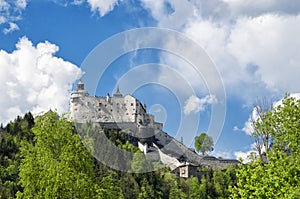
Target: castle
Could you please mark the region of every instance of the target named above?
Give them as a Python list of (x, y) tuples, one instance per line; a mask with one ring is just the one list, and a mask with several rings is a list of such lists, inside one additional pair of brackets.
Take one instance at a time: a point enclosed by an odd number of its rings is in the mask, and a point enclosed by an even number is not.
[(153, 161), (160, 161), (168, 167), (175, 173), (182, 177), (188, 177), (191, 175), (197, 176), (197, 167), (203, 167), (222, 168), (240, 163), (236, 160), (228, 159), (219, 159), (211, 156), (201, 157), (192, 149), (188, 148), (182, 143), (178, 141), (163, 131), (163, 124), (155, 121), (155, 119), (153, 115), (147, 113), (146, 106), (142, 104), (139, 100), (130, 95), (123, 96), (118, 87), (115, 93), (111, 97), (108, 93), (106, 97), (99, 97), (89, 96), (88, 92), (85, 90), (83, 82), (79, 80), (76, 90), (71, 94), (70, 107), (70, 116), (78, 123), (83, 123), (90, 122), (98, 124), (107, 128), (108, 129), (117, 129), (115, 130), (129, 129), (133, 136), (138, 139), (137, 145), (147, 158)]

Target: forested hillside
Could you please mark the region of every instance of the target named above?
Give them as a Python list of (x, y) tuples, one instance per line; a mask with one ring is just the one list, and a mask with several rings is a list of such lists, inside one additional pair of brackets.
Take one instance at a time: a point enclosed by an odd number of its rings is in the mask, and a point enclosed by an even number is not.
[[(49, 112), (34, 119), (30, 112), (23, 117), (19, 117), (1, 129), (1, 152), (0, 157), (1, 164), (0, 169), (1, 173), (0, 190), (1, 198), (154, 198), (227, 198), (229, 195), (228, 186), (233, 184), (235, 177), (233, 169), (223, 170), (219, 170), (203, 169), (204, 176), (199, 180), (193, 177), (188, 179), (179, 178), (169, 172), (167, 168), (160, 170), (147, 173), (124, 173), (113, 170), (95, 160), (82, 143), (80, 137), (76, 132), (74, 126), (65, 118), (53, 112)], [(130, 144), (121, 132), (105, 131), (106, 135), (119, 147), (137, 153), (141, 153), (138, 148)], [(131, 164), (137, 167), (144, 164), (142, 160), (137, 160)]]
[[(300, 101), (286, 96), (281, 105), (274, 108), (269, 112), (265, 113), (264, 120), (256, 121), (256, 136), (268, 136), (270, 149), (262, 158), (258, 156), (254, 157), (250, 163), (240, 165), (236, 168), (217, 170), (205, 168), (200, 169), (203, 174), (200, 179), (193, 177), (186, 179), (177, 177), (166, 168), (146, 173), (127, 173), (113, 170), (96, 160), (92, 155), (91, 148), (85, 147), (73, 124), (64, 117), (50, 111), (33, 119), (32, 113), (27, 113), (22, 117), (18, 116), (15, 120), (0, 129), (0, 198), (108, 198), (137, 198), (141, 199), (162, 198), (180, 199), (185, 198), (199, 199), (222, 198), (300, 198), (300, 158), (299, 154), (300, 136)], [(130, 143), (122, 131), (111, 131), (105, 130), (105, 135), (118, 147), (138, 154), (142, 153), (138, 148)], [(136, 168), (156, 165), (146, 165), (144, 159), (134, 159), (131, 166)], [(117, 162), (120, 157), (116, 157)]]

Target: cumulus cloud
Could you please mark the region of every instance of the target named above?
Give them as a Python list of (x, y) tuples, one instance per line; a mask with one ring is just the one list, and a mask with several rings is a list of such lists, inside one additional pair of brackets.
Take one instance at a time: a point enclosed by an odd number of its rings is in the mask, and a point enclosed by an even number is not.
[[(296, 92), (300, 90), (300, 85), (296, 84), (300, 70), (298, 63), (300, 63), (300, 53), (298, 49), (300, 45), (300, 39), (296, 36), (300, 34), (300, 2), (296, 0), (287, 1), (279, 0), (252, 1), (248, 0), (244, 1), (238, 0), (186, 1), (183, 5), (176, 1), (164, 0), (157, 1), (147, 0), (141, 0), (143, 6), (152, 14), (153, 18), (157, 20), (158, 27), (170, 28), (178, 30), (184, 33), (203, 47), (216, 64), (217, 68), (222, 76), (228, 95), (242, 98), (245, 100), (252, 100), (254, 96), (259, 96), (267, 94), (279, 95), (284, 92)], [(181, 69), (182, 74), (191, 74), (189, 78), (192, 82), (194, 78), (188, 67), (185, 67), (180, 63), (174, 66), (174, 62), (163, 54), (161, 59), (167, 64)], [(181, 48), (189, 49), (189, 52), (197, 55), (198, 52), (188, 47), (181, 46)]]
[(253, 16), (257, 16), (261, 15), (265, 13), (279, 13), (298, 14), (300, 11), (300, 2), (297, 0), (288, 0), (290, 1), (282, 0), (222, 0), (228, 8), (229, 9), (232, 16), (238, 16), (242, 15)]
[(81, 77), (82, 73), (80, 69), (71, 63), (53, 55), (60, 49), (55, 45), (47, 41), (38, 43), (35, 47), (30, 40), (23, 36), (16, 45), (16, 50), (10, 53), (0, 49), (0, 89), (1, 93), (0, 104), (0, 122), (5, 123), (14, 118), (19, 114), (23, 114), (29, 111), (37, 113), (51, 109), (55, 109), (61, 113), (67, 111), (70, 93), (74, 81)]
[(208, 95), (202, 98), (198, 98), (197, 96), (193, 95), (186, 100), (184, 108), (184, 114), (187, 115), (191, 114), (192, 113), (196, 113), (204, 111), (206, 107), (206, 105), (210, 104), (214, 104), (218, 102), (217, 101), (216, 97), (212, 95)]

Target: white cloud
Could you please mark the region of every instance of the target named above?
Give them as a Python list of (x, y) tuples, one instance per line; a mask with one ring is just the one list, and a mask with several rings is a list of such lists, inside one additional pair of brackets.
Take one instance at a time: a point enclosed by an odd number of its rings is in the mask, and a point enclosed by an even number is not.
[(249, 70), (249, 65), (251, 64), (256, 66), (252, 72), (253, 79), (258, 79), (265, 84), (267, 89), (276, 92), (294, 92), (300, 90), (300, 85), (295, 83), (298, 79), (298, 75), (300, 72), (300, 68), (298, 64), (300, 61), (300, 52), (297, 50), (300, 45), (300, 39), (297, 39), (300, 32), (300, 15), (294, 16), (283, 16), (266, 14), (255, 18), (242, 18), (238, 19), (236, 25), (231, 30), (231, 34), (229, 39), (228, 48), (229, 52), (237, 59), (241, 69), (245, 71)]
[(241, 131), (241, 130), (238, 126), (234, 126), (233, 129), (233, 131)]
[[(253, 131), (254, 133), (254, 128), (252, 122), (252, 121), (256, 121), (259, 117), (257, 110), (257, 108), (253, 108), (252, 112), (247, 121), (245, 122), (244, 126), (241, 130), (247, 134), (248, 135), (252, 135)], [(289, 95), (297, 100), (299, 100), (300, 98), (300, 93), (293, 93)], [(277, 107), (278, 105), (282, 105), (282, 99), (279, 100), (274, 102), (273, 103), (273, 107)], [(235, 125), (234, 130), (239, 130), (238, 127), (237, 128)]]
[(75, 0), (71, 3), (74, 5), (80, 5), (84, 3), (86, 1), (84, 0)]
[(256, 151), (252, 150), (248, 151), (245, 152), (243, 151), (238, 151), (234, 152), (234, 155), (236, 159), (242, 158), (243, 162), (243, 163), (247, 163), (251, 161), (249, 158), (248, 158), (251, 153), (256, 153)]
[(258, 117), (257, 109), (255, 108), (253, 108), (252, 112), (248, 119), (245, 123), (243, 128), (241, 130), (247, 134), (248, 135), (252, 135), (254, 131), (253, 121), (256, 121), (257, 120), (259, 116)]
[(207, 104), (213, 104), (217, 103), (217, 101), (216, 97), (212, 95), (208, 95), (202, 98), (198, 98), (197, 96), (193, 95), (186, 100), (184, 108), (184, 113), (185, 115), (189, 115), (191, 113), (196, 113), (201, 112), (205, 110)]
[(49, 110), (51, 108), (56, 109), (61, 113), (68, 110), (69, 97), (73, 82), (82, 76), (81, 70), (71, 63), (53, 55), (58, 51), (59, 47), (46, 41), (35, 46), (26, 37), (22, 37), (16, 45), (17, 49), (10, 53), (0, 49), (0, 61), (1, 65), (0, 70), (0, 89), (1, 93), (0, 104), (0, 122), (5, 123), (15, 118), (17, 114), (23, 114), (29, 111), (36, 113)]
[(195, 15), (194, 11), (196, 12), (192, 4), (187, 1), (177, 0), (140, 0), (142, 4), (143, 7), (150, 12), (153, 18), (158, 22), (158, 26), (170, 28), (178, 30), (182, 29), (189, 19)]
[[(176, 29), (184, 33), (195, 41), (206, 50), (208, 54), (216, 64), (217, 68), (221, 75), (228, 95), (241, 98), (248, 103), (253, 103), (253, 96), (260, 96), (268, 94), (279, 95), (286, 92), (295, 92), (299, 91), (300, 85), (296, 84), (300, 70), (298, 63), (300, 63), (300, 52), (298, 49), (300, 45), (300, 40), (298, 36), (300, 32), (300, 2), (295, 0), (287, 2), (282, 0), (264, 0), (263, 3), (259, 1), (246, 0), (246, 2), (239, 0), (188, 1), (184, 1), (183, 6), (176, 1), (162, 0), (158, 1), (148, 0), (141, 0), (142, 4), (152, 15), (157, 21), (160, 27)], [(167, 55), (162, 55), (161, 59), (164, 63), (180, 70), (182, 74), (189, 74), (184, 76), (189, 78), (189, 82), (199, 81), (191, 71), (190, 67), (186, 67), (176, 60), (177, 66), (172, 59), (169, 59)], [(197, 55), (198, 52), (191, 49), (187, 45), (180, 48), (189, 49), (189, 53)], [(176, 13), (181, 13), (179, 18)], [(202, 77), (205, 79), (210, 77)]]
[(256, 16), (261, 15), (265, 13), (282, 13), (295, 14), (299, 13), (300, 9), (300, 2), (297, 0), (288, 0), (290, 1), (282, 0), (222, 0), (226, 5), (229, 9), (232, 16), (246, 15), (247, 16)]
[(101, 17), (112, 11), (117, 4), (118, 4), (119, 0), (87, 0), (90, 6), (92, 11), (94, 12), (98, 11)]
[(231, 159), (236, 157), (232, 157), (231, 152), (225, 151), (215, 151), (215, 150), (211, 152), (211, 155), (216, 156), (214, 157), (220, 158), (218, 157), (225, 159)]
[(22, 11), (26, 8), (28, 0), (17, 0), (13, 1), (5, 0), (0, 0), (0, 24), (6, 24), (9, 26), (3, 29), (4, 34), (7, 34), (19, 29), (18, 24), (17, 26), (16, 22), (22, 19)]
[(17, 24), (10, 22), (9, 24), (9, 28), (6, 28), (3, 30), (4, 34), (7, 34), (17, 30), (19, 30), (19, 28)]
[(27, 5), (27, 0), (16, 0), (15, 3), (16, 7), (20, 9), (25, 9)]

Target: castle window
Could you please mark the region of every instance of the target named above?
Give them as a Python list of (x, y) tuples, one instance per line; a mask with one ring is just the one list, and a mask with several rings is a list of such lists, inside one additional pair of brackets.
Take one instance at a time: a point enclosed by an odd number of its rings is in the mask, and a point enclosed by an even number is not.
[(102, 103), (99, 103), (99, 106), (102, 106)]
[(131, 106), (133, 106), (133, 103), (131, 103)]
[(114, 109), (111, 109), (111, 113), (113, 110)]

